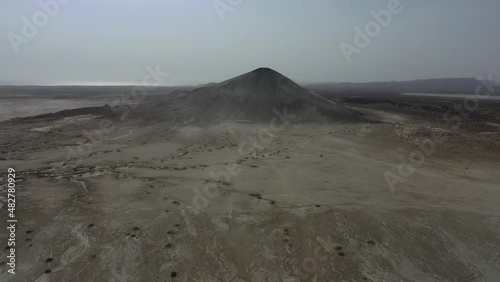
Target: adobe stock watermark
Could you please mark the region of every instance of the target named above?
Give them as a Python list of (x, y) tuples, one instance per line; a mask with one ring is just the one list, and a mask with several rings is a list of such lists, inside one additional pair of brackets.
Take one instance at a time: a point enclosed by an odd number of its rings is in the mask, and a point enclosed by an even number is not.
[[(431, 139), (426, 139), (416, 140), (415, 145), (417, 145), (418, 149), (413, 150), (406, 159), (402, 156), (398, 156), (400, 163), (397, 167), (396, 172), (390, 171), (389, 170), (384, 172), (384, 177), (391, 191), (394, 192), (398, 183), (402, 183), (416, 172), (416, 168), (422, 167), (428, 157), (432, 156), (436, 150), (436, 145), (444, 142), (447, 140), (448, 136), (442, 132), (432, 135)], [(452, 108), (447, 111), (443, 114), (443, 121), (451, 125), (452, 130), (458, 130), (465, 120), (469, 118), (472, 112), (476, 111), (479, 107), (479, 100), (489, 96), (495, 92), (495, 88), (491, 85), (492, 75), (490, 74), (487, 79), (481, 76), (477, 78), (481, 83), (476, 87), (474, 95), (470, 95), (461, 102), (463, 103), (455, 103)]]
[[(313, 249), (313, 256), (307, 257), (302, 260), (300, 264), (299, 275), (302, 280), (313, 279), (313, 281), (320, 278), (318, 273), (321, 268), (321, 263), (325, 263), (327, 261), (334, 251), (335, 246), (332, 243), (331, 236), (329, 235), (326, 241), (325, 241), (317, 236), (315, 241), (319, 244)], [(331, 270), (335, 271), (335, 267)]]
[(341, 250), (338, 245), (334, 244), (331, 235), (327, 236), (326, 240), (317, 236), (315, 240), (311, 240), (311, 256), (308, 256), (301, 259), (297, 256), (300, 251), (296, 250), (287, 257), (283, 263), (285, 265), (298, 266), (298, 271), (294, 273), (300, 277), (302, 281), (324, 281), (321, 276), (321, 274), (325, 269), (323, 264), (328, 264), (328, 270), (336, 271), (335, 267), (330, 264), (332, 256), (341, 252)]
[(213, 6), (220, 20), (223, 21), (224, 19), (224, 14), (228, 12), (232, 12), (236, 9), (235, 8), (242, 4), (243, 0), (214, 0), (213, 2)]
[(61, 7), (67, 4), (73, 0), (39, 0), (38, 3), (40, 9), (32, 15), (31, 20), (26, 17), (22, 17), (21, 20), (23, 24), (20, 34), (12, 32), (8, 33), (7, 37), (15, 53), (19, 54), (20, 50), (19, 47), (23, 44), (28, 44), (30, 40), (34, 38), (38, 34), (40, 29), (42, 29), (48, 25), (50, 18), (54, 18), (60, 11)]
[(371, 44), (373, 38), (377, 37), (381, 32), (383, 28), (387, 28), (391, 22), (394, 16), (400, 14), (404, 9), (400, 0), (390, 0), (387, 5), (387, 8), (377, 12), (372, 10), (370, 13), (373, 18), (374, 19), (365, 24), (364, 29), (356, 26), (354, 29), (355, 34), (353, 40), (353, 44), (345, 42), (340, 43), (340, 48), (345, 58), (349, 64), (352, 62), (352, 56), (355, 54), (359, 54)]

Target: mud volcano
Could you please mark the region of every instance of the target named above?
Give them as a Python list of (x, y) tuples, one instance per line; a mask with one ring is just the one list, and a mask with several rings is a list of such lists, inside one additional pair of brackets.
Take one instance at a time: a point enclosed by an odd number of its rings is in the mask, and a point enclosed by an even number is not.
[(190, 92), (174, 92), (169, 95), (169, 101), (163, 105), (168, 105), (172, 114), (177, 117), (182, 116), (184, 120), (208, 122), (240, 121), (267, 122), (274, 117), (276, 111), (283, 112), (286, 108), (287, 113), (297, 116), (296, 122), (325, 122), (329, 121), (344, 122), (363, 120), (361, 115), (338, 104), (317, 95), (302, 87), (283, 75), (269, 68), (260, 68), (253, 71), (219, 83), (196, 89)]

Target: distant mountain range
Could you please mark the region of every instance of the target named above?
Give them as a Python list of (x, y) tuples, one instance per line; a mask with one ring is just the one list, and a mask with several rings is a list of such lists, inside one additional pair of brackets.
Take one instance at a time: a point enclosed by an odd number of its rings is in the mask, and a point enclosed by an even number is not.
[(491, 81), (480, 81), (474, 78), (445, 78), (441, 79), (429, 79), (406, 81), (373, 82), (361, 83), (322, 83), (305, 85), (306, 88), (313, 90), (323, 91), (327, 90), (336, 91), (350, 91), (373, 92), (404, 93), (427, 93), (474, 94), (477, 87), (483, 84), (488, 84), (496, 88), (495, 92), (498, 93), (500, 89), (500, 83)]

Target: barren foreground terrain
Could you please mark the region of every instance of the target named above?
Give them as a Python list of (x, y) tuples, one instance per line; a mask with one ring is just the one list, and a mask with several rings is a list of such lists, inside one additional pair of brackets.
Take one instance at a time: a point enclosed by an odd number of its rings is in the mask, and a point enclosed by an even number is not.
[[(139, 120), (107, 120), (97, 115), (81, 115), (54, 120), (44, 119), (1, 123), (1, 151), (2, 185), (9, 166), (17, 170), (17, 263), (15, 276), (7, 272), (7, 249), (1, 249), (0, 281), (498, 281), (500, 274), (500, 182), (497, 122), (482, 138), (486, 143), (474, 143), (479, 133), (466, 133), (465, 126), (451, 135), (423, 149), (413, 143), (429, 132), (447, 132), (440, 123), (402, 113), (399, 109), (356, 103), (352, 107), (378, 117), (381, 123), (328, 124), (230, 123), (215, 125), (170, 125), (160, 122), (145, 123)], [(0, 241), (5, 244), (9, 232), (4, 227), (0, 231)], [(7, 219), (5, 205), (1, 211), (2, 226)], [(412, 158), (414, 166), (401, 162)]]

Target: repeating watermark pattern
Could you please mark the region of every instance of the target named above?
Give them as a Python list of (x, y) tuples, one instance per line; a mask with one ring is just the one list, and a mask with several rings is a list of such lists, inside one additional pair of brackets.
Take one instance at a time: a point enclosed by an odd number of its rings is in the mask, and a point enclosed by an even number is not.
[[(392, 192), (395, 192), (396, 186), (399, 183), (404, 183), (407, 178), (413, 175), (418, 167), (422, 167), (428, 157), (434, 154), (436, 150), (436, 144), (441, 144), (447, 141), (448, 136), (445, 131), (440, 131), (433, 134), (431, 139), (426, 138), (426, 139), (415, 140), (415, 145), (417, 145), (418, 149), (413, 150), (409, 155), (407, 159), (400, 155), (398, 158), (400, 162), (395, 172), (389, 170), (384, 173), (385, 180)], [(465, 120), (469, 118), (471, 114), (479, 108), (479, 100), (489, 96), (495, 92), (495, 88), (491, 85), (492, 77), (491, 73), (486, 80), (482, 75), (477, 78), (481, 83), (476, 87), (474, 95), (470, 95), (464, 99), (461, 103), (454, 103), (453, 108), (443, 113), (443, 121), (451, 125), (453, 131), (455, 131), (459, 129)]]
[(354, 29), (355, 32), (352, 44), (345, 42), (340, 43), (340, 48), (345, 58), (349, 64), (352, 62), (352, 56), (355, 54), (359, 54), (371, 44), (373, 38), (377, 37), (382, 32), (383, 28), (387, 28), (392, 21), (393, 17), (400, 14), (404, 9), (400, 0), (390, 0), (387, 5), (386, 9), (383, 9), (377, 12), (373, 10), (370, 13), (373, 18), (374, 19), (365, 24), (364, 28), (362, 29), (356, 26)]
[[(255, 138), (248, 138), (240, 142), (238, 146), (238, 153), (242, 156), (249, 156), (256, 157), (259, 151), (261, 151), (268, 147), (272, 141), (276, 138), (276, 134), (282, 131), (292, 122), (298, 120), (297, 116), (287, 112), (287, 108), (285, 106), (282, 112), (275, 108), (272, 110), (275, 116), (271, 119), (267, 128), (258, 130), (260, 131)], [(209, 171), (209, 177), (215, 182), (207, 182), (201, 191), (196, 187), (191, 190), (195, 193), (192, 202), (197, 211), (203, 211), (209, 204), (211, 199), (217, 197), (219, 193), (217, 189), (221, 187), (220, 185), (226, 185), (230, 183), (232, 177), (238, 176), (241, 172), (241, 165), (237, 163), (232, 163), (227, 165), (224, 170), (214, 171)]]
[(243, 0), (214, 0), (213, 2), (213, 6), (220, 20), (223, 21), (225, 17), (224, 15), (228, 12), (232, 12), (234, 11), (236, 7), (240, 6), (242, 4)]
[(66, 5), (73, 0), (39, 0), (38, 3), (40, 9), (34, 13), (30, 19), (26, 17), (21, 18), (23, 25), (19, 34), (12, 32), (8, 33), (7, 37), (15, 53), (19, 55), (20, 49), (21, 44), (28, 44), (30, 40), (37, 36), (40, 30), (46, 27), (50, 21), (50, 18), (57, 16), (60, 11), (62, 6)]

